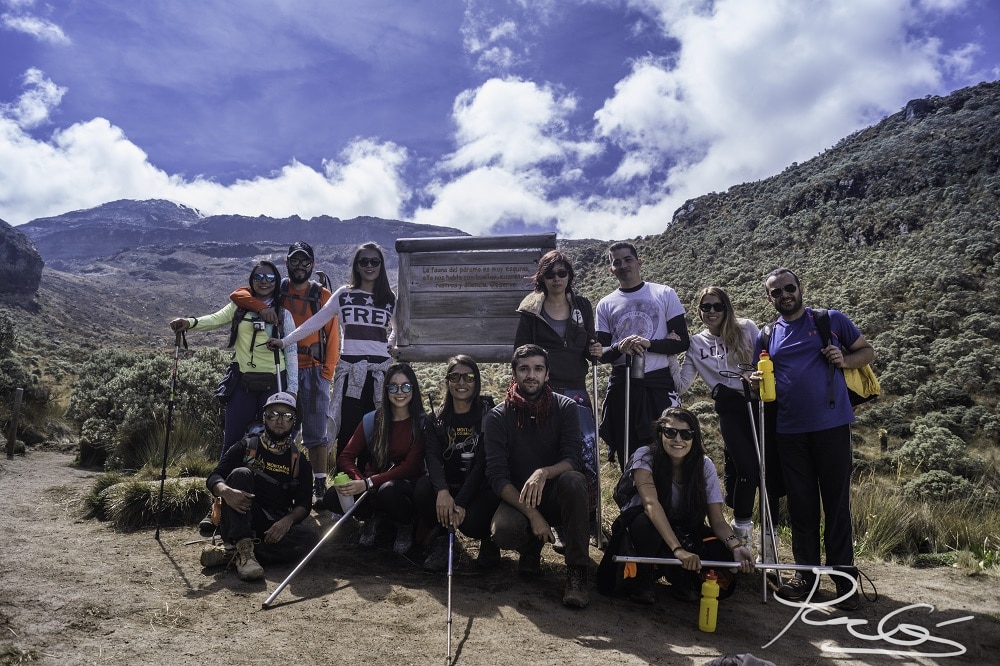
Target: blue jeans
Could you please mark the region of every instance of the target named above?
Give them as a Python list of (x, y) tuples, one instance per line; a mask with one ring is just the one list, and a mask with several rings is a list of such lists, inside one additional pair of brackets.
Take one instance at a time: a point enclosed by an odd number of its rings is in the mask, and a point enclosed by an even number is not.
[(308, 449), (320, 446), (328, 447), (329, 442), (327, 431), (327, 416), (330, 400), (330, 381), (321, 376), (322, 366), (315, 366), (307, 368), (300, 369), (298, 374), (299, 378), (298, 384), (299, 390), (297, 403), (300, 414), (303, 445)]

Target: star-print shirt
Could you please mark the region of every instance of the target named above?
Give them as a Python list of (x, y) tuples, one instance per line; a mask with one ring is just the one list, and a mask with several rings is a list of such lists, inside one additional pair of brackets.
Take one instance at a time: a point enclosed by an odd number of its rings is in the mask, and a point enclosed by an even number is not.
[(370, 356), (387, 357), (395, 339), (395, 303), (376, 304), (372, 292), (346, 287), (338, 288), (324, 306), (300, 326), (283, 338), (286, 347), (316, 332), (333, 317), (337, 315), (341, 328), (341, 356)]

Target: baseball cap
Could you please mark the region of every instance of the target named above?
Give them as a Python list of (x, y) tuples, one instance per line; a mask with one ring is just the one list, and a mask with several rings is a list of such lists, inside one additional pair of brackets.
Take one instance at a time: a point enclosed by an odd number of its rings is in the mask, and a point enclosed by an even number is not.
[(310, 260), (314, 260), (314, 252), (312, 247), (307, 243), (303, 241), (297, 241), (290, 246), (287, 254), (287, 258), (291, 257), (295, 254), (301, 252), (306, 254)]
[(278, 392), (269, 397), (264, 406), (265, 410), (269, 406), (281, 404), (290, 407), (294, 412), (296, 409), (296, 398), (289, 393), (285, 392)]

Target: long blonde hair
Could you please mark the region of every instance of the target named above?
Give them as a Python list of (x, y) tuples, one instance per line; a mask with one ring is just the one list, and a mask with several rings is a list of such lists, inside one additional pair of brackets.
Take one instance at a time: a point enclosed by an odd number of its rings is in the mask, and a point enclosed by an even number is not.
[(724, 317), (721, 327), (721, 333), (720, 337), (728, 352), (736, 363), (753, 363), (753, 341), (747, 338), (740, 324), (745, 320), (741, 318), (737, 318), (730, 298), (723, 288), (716, 286), (708, 286), (699, 291), (696, 297), (694, 307), (700, 311), (701, 300), (707, 295), (716, 296), (725, 307)]

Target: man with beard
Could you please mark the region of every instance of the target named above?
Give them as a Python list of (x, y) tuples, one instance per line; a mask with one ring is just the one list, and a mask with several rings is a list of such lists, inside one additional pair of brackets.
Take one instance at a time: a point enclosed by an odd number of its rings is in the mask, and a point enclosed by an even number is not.
[(552, 524), (562, 528), (568, 577), (562, 603), (570, 607), (583, 608), (590, 602), (586, 582), (590, 564), (588, 518), (589, 503), (587, 482), (582, 472), (582, 439), (576, 402), (562, 395), (554, 393), (548, 383), (548, 363), (546, 351), (533, 343), (516, 348), (511, 362), (512, 378), (504, 402), (490, 411), (484, 422), (484, 440), (487, 478), (494, 492), (502, 501), (492, 519), (491, 533), (498, 548), (520, 551), (519, 573), (526, 578), (540, 574), (540, 556), (544, 543), (553, 543)]
[[(689, 340), (684, 309), (675, 291), (668, 286), (644, 281), (641, 274), (642, 263), (638, 258), (635, 246), (624, 241), (611, 244), (608, 253), (611, 272), (619, 282), (619, 288), (599, 301), (596, 311), (596, 331), (598, 340), (604, 349), (600, 361), (614, 363), (603, 408), (600, 435), (618, 457), (623, 471), (629, 461), (625, 459), (626, 383), (632, 381), (628, 419), (628, 433), (630, 453), (654, 437), (652, 424), (668, 406), (680, 406), (674, 378), (680, 376), (676, 354), (688, 350)], [(644, 371), (642, 378), (630, 379), (626, 365), (627, 357), (634, 363), (643, 363)]]
[(307, 517), (311, 508), (311, 468), (309, 462), (298, 451), (291, 436), (297, 421), (295, 397), (280, 391), (269, 398), (264, 407), (264, 433), (244, 438), (229, 448), (205, 482), (211, 493), (222, 500), (220, 529), (225, 546), (209, 546), (202, 552), (201, 563), (207, 567), (223, 564), (234, 558), (239, 577), (243, 580), (260, 580), (265, 573), (258, 561), (279, 562), (303, 557), (318, 541), (318, 534), (300, 522)]
[[(767, 297), (780, 315), (776, 322), (758, 337), (757, 348), (758, 353), (766, 346), (774, 365), (777, 400), (775, 441), (786, 491), (792, 531), (793, 553), (796, 564), (820, 565), (820, 509), (825, 517), (824, 543), (828, 566), (835, 566), (855, 579), (850, 492), (852, 461), (850, 424), (855, 420), (843, 374), (830, 368), (860, 368), (874, 360), (874, 350), (851, 320), (839, 311), (829, 309), (830, 343), (824, 347), (812, 309), (804, 307), (801, 285), (795, 273), (785, 267), (769, 272), (764, 281)], [(778, 590), (777, 595), (792, 601), (800, 601), (810, 594), (815, 579), (814, 574), (799, 572)], [(855, 610), (859, 602), (858, 594), (847, 577), (835, 575), (838, 597), (847, 597), (837, 604), (842, 610)]]
[[(327, 415), (330, 399), (330, 385), (338, 359), (339, 329), (336, 316), (318, 332), (304, 338), (298, 345), (298, 396), (302, 411), (302, 444), (307, 449), (313, 473), (313, 492), (314, 504), (322, 499), (326, 490), (329, 441), (327, 434)], [(289, 278), (282, 281), (278, 291), (278, 304), (292, 315), (296, 328), (305, 322), (329, 300), (331, 292), (316, 281), (310, 279), (314, 264), (314, 250), (307, 242), (297, 241), (289, 247), (285, 262)], [(245, 287), (234, 291), (230, 298), (240, 308), (256, 312), (267, 321), (275, 316), (274, 310), (252, 296)]]

